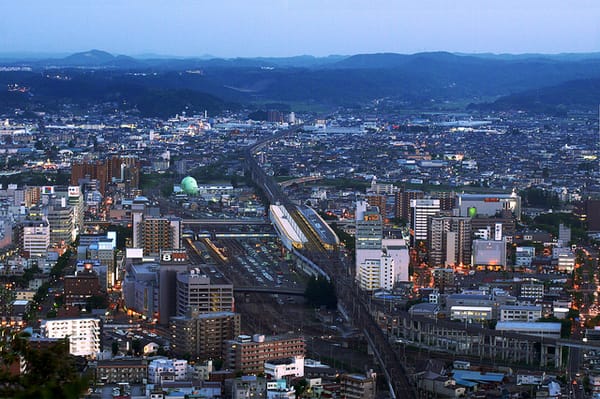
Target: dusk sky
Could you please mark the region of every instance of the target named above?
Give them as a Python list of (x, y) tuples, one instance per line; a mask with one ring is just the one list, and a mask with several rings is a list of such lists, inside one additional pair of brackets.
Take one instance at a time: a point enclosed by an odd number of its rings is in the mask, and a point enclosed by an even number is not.
[(0, 53), (28, 52), (61, 53), (100, 49), (116, 54), (137, 55), (147, 53), (182, 56), (198, 56), (206, 54), (223, 57), (277, 56), (346, 54), (385, 52), (412, 53), (426, 51), (525, 53), (600, 52), (600, 2), (596, 0), (456, 0), (452, 1), (436, 0), (405, 1), (401, 0), (167, 0), (37, 0), (3, 1), (2, 9), (3, 19), (0, 25)]

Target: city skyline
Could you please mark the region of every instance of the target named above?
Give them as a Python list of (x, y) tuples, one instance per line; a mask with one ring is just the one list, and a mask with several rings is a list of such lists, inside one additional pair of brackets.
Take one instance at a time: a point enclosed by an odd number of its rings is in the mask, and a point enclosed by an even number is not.
[(468, 0), (449, 6), (445, 1), (437, 0), (405, 4), (380, 0), (369, 3), (368, 7), (357, 1), (297, 1), (204, 3), (188, 0), (178, 2), (177, 6), (158, 1), (143, 2), (135, 1), (124, 3), (110, 0), (83, 4), (68, 0), (62, 0), (51, 3), (12, 3), (6, 5), (6, 19), (0, 29), (0, 53), (72, 53), (97, 48), (113, 53), (137, 56), (147, 54), (194, 57), (210, 54), (217, 57), (236, 57), (350, 54), (387, 52), (412, 53), (427, 51), (443, 51), (473, 53), (539, 53), (592, 52), (600, 50), (600, 4), (587, 0), (579, 0), (568, 5), (556, 0), (543, 2), (536, 0), (524, 4), (512, 0), (483, 5), (479, 2)]

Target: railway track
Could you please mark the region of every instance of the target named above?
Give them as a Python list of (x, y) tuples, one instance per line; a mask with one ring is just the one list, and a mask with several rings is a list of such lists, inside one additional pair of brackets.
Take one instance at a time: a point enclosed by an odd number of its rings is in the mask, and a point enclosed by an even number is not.
[(290, 214), (307, 238), (308, 242), (302, 252), (305, 256), (324, 270), (334, 282), (339, 301), (345, 308), (350, 310), (353, 324), (364, 332), (384, 372), (391, 393), (394, 399), (416, 398), (416, 392), (409, 380), (404, 366), (398, 354), (381, 329), (376, 323), (358, 292), (354, 281), (347, 275), (337, 252), (330, 252), (326, 250), (314, 231), (291, 203), (279, 185), (264, 172), (252, 154), (270, 141), (281, 138), (298, 130), (291, 129), (257, 143), (246, 151), (246, 163), (254, 181), (264, 192), (272, 204), (279, 203), (285, 206)]

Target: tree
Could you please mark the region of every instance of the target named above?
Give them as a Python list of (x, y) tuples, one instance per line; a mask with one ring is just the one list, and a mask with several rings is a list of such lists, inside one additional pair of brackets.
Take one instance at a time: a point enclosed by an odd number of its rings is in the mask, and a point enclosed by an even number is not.
[(111, 347), (112, 355), (115, 356), (118, 354), (119, 350), (119, 345), (117, 341), (113, 341), (111, 345)]
[(27, 366), (27, 373), (14, 377), (0, 376), (4, 384), (0, 385), (0, 397), (25, 398), (79, 398), (88, 386), (88, 378), (78, 373), (78, 365), (74, 356), (69, 355), (69, 344), (67, 339), (63, 339), (52, 345), (41, 348), (32, 348), (29, 344), (28, 336), (24, 334), (0, 334), (0, 347), (3, 348), (0, 360), (3, 364), (8, 364), (15, 359), (23, 358)]
[(296, 397), (296, 398), (300, 398), (301, 396), (305, 391), (308, 386), (308, 381), (305, 379), (303, 379), (299, 381), (293, 386), (295, 391)]
[(337, 299), (334, 286), (332, 282), (321, 276), (317, 278), (313, 278), (309, 280), (305, 291), (305, 296), (310, 305), (316, 307), (325, 306), (330, 309), (335, 309), (337, 306)]
[(140, 356), (142, 351), (142, 345), (140, 340), (136, 339), (135, 338), (132, 342), (132, 351), (135, 356)]

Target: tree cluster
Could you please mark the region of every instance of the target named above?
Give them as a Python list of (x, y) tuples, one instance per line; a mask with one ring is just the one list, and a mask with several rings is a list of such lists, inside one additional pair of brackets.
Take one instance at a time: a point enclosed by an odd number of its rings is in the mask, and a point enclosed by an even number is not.
[(325, 306), (329, 309), (335, 309), (337, 305), (337, 299), (333, 282), (329, 281), (325, 278), (321, 276), (317, 278), (311, 278), (308, 282), (305, 292), (305, 296), (310, 306), (318, 307)]

